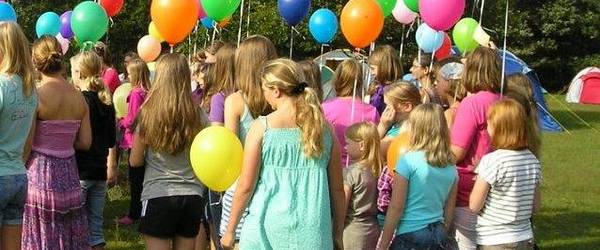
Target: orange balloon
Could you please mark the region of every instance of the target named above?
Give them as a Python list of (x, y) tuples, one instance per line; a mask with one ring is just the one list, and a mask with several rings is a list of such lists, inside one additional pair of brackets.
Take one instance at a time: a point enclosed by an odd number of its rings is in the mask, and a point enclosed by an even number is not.
[(345, 6), (342, 11), (340, 19), (341, 30), (349, 43), (356, 48), (363, 48), (367, 46), (372, 42), (375, 41), (382, 31), (384, 23), (384, 17), (382, 9), (375, 0), (350, 0)]
[(170, 45), (174, 45), (184, 40), (193, 30), (197, 22), (199, 6), (199, 1), (195, 0), (152, 0), (151, 13), (152, 20), (155, 24), (157, 29), (161, 35)]
[(394, 170), (397, 162), (402, 156), (402, 155), (408, 151), (409, 143), (410, 138), (408, 133), (404, 131), (404, 133), (399, 134), (392, 142), (389, 147), (387, 153), (387, 164), (388, 168), (392, 171)]
[(231, 21), (231, 17), (228, 17), (226, 18), (217, 24), (217, 25), (219, 28), (223, 28), (228, 25)]

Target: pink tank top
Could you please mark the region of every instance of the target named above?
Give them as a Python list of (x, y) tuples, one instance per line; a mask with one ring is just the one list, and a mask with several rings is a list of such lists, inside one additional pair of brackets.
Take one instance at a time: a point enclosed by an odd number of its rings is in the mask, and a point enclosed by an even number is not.
[(42, 120), (38, 120), (36, 124), (36, 129), (34, 137), (32, 150), (37, 152), (56, 157), (63, 158), (67, 158), (74, 155), (75, 151), (73, 145), (77, 134), (79, 130), (81, 121), (79, 120), (50, 120), (46, 121)]

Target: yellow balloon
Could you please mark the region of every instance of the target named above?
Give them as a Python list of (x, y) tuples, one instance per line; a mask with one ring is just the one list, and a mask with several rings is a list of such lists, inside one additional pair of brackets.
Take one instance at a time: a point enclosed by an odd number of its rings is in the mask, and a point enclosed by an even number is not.
[(225, 127), (219, 126), (212, 126), (202, 130), (195, 138), (190, 149), (190, 160), (195, 174), (203, 184), (212, 190), (220, 192), (227, 190), (238, 178), (241, 171), (243, 155), (243, 150), (241, 142), (235, 134)]
[(156, 39), (160, 42), (163, 42), (164, 40), (162, 36), (157, 29), (153, 21), (151, 22), (150, 23), (148, 29), (149, 35), (150, 35)]
[(122, 118), (126, 116), (128, 112), (127, 98), (132, 88), (131, 84), (129, 83), (123, 83), (116, 89), (113, 95), (113, 102), (115, 110), (116, 116), (118, 118)]

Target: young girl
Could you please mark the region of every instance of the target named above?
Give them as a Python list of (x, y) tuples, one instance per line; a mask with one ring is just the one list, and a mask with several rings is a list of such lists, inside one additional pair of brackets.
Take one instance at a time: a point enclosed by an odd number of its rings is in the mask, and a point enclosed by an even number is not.
[(205, 110), (209, 115), (209, 119), (213, 125), (224, 126), (224, 107), (226, 97), (235, 92), (234, 70), (236, 45), (226, 43), (215, 53), (216, 61), (208, 70), (204, 88), (204, 94), (202, 98), (202, 106), (209, 106)]
[(75, 73), (72, 77), (76, 85), (81, 91), (88, 105), (92, 134), (92, 143), (89, 150), (84, 151), (76, 150), (76, 157), (80, 182), (83, 193), (85, 206), (87, 213), (90, 236), (89, 245), (94, 249), (104, 249), (105, 242), (103, 234), (103, 213), (107, 189), (107, 185), (115, 182), (118, 171), (116, 147), (115, 148), (116, 132), (115, 111), (111, 101), (110, 93), (105, 87), (102, 81), (99, 77), (102, 67), (101, 59), (93, 52), (83, 52), (75, 58)]
[(204, 196), (206, 189), (194, 175), (189, 159), (191, 143), (199, 131), (208, 125), (207, 117), (193, 102), (189, 88), (190, 72), (186, 57), (177, 53), (171, 53), (163, 56), (158, 59), (156, 67), (156, 79), (146, 101), (139, 114), (133, 145), (129, 161), (132, 167), (146, 167), (141, 198), (143, 206), (140, 222), (139, 230), (143, 235), (147, 248), (156, 249), (171, 249), (172, 245), (179, 249), (194, 249), (194, 242), (204, 216), (203, 210), (205, 201)]
[(529, 79), (526, 75), (518, 73), (508, 76), (506, 80), (506, 87), (505, 96), (509, 97), (519, 102), (525, 110), (527, 122), (528, 148), (538, 159), (540, 155), (541, 139), (541, 135), (540, 133), (536, 102), (534, 98), (533, 90)]
[(533, 233), (530, 221), (532, 214), (538, 211), (540, 204), (539, 184), (541, 180), (541, 171), (540, 162), (528, 148), (527, 124), (528, 120), (524, 109), (517, 101), (510, 99), (505, 99), (496, 103), (490, 108), (487, 118), (487, 130), (491, 138), (492, 147), (496, 150), (482, 157), (477, 169), (478, 175), (470, 196), (469, 208), (478, 215), (476, 228), (478, 249), (533, 249)]
[(369, 103), (378, 109), (376, 110), (381, 114), (384, 112), (386, 105), (384, 101), (384, 87), (400, 79), (401, 79), (403, 71), (401, 63), (398, 57), (398, 53), (392, 46), (384, 45), (383, 46), (377, 47), (369, 58), (369, 66), (374, 81), (370, 84), (368, 93), (370, 97)]
[(303, 72), (306, 79), (306, 81), (311, 88), (315, 89), (321, 103), (323, 102), (323, 89), (321, 83), (321, 75), (319, 67), (313, 60), (304, 60), (299, 62), (298, 63), (298, 64)]
[[(120, 148), (126, 150), (130, 150), (132, 146), (134, 138), (134, 123), (141, 107), (145, 100), (150, 87), (150, 82), (149, 77), (150, 73), (146, 64), (142, 59), (135, 59), (129, 63), (127, 69), (130, 80), (133, 87), (127, 98), (128, 106), (128, 111), (127, 116), (120, 121), (120, 127), (124, 132), (123, 140), (121, 141)], [(130, 189), (130, 202), (128, 215), (120, 218), (118, 222), (123, 225), (130, 225), (140, 218), (142, 208), (140, 198), (142, 191), (142, 186), (144, 178), (144, 168), (135, 168), (129, 165), (128, 174)]]
[(369, 122), (362, 122), (350, 126), (346, 131), (346, 149), (354, 165), (344, 170), (344, 182), (345, 202), (347, 210), (343, 237), (344, 249), (350, 250), (355, 249), (360, 250), (375, 249), (380, 232), (376, 217), (377, 211), (377, 179), (382, 167), (382, 163), (381, 154), (379, 149), (380, 145), (378, 133), (375, 125)]
[(443, 106), (443, 102), (437, 94), (435, 88), (435, 75), (436, 75), (431, 66), (432, 60), (432, 55), (427, 53), (422, 53), (415, 58), (410, 69), (411, 73), (416, 80), (421, 91), (423, 98), (423, 102), (430, 102), (439, 104)]
[(29, 48), (29, 42), (16, 22), (0, 22), (0, 50), (3, 54), (0, 58), (0, 97), (0, 121), (0, 152), (6, 152), (0, 155), (0, 212), (2, 219), (0, 226), (0, 249), (21, 249), (20, 244), (24, 205), (27, 194), (27, 176), (24, 162), (28, 157), (30, 147), (32, 131), (34, 131), (35, 113), (38, 102), (35, 87), (34, 75)]
[(394, 233), (395, 237), (389, 249), (443, 249), (446, 239), (447, 226), (451, 223), (457, 187), (457, 174), (450, 145), (448, 130), (441, 106), (429, 103), (418, 106), (411, 114), (408, 121), (410, 129), (409, 151), (398, 162), (394, 168), (395, 172), (392, 197), (385, 219), (385, 223), (380, 244), (378, 249), (387, 249)]
[(103, 81), (105, 85), (109, 90), (112, 95), (116, 89), (121, 83), (118, 72), (112, 65), (110, 61), (110, 54), (109, 49), (107, 45), (101, 42), (97, 42), (94, 47), (94, 51), (97, 55), (101, 57), (103, 62), (101, 75)]
[(334, 239), (337, 245), (341, 243), (343, 224), (343, 201), (342, 172), (339, 163), (339, 149), (332, 132), (324, 118), (315, 92), (303, 80), (302, 73), (292, 60), (280, 59), (269, 63), (262, 69), (262, 87), (266, 100), (275, 111), (253, 123), (246, 140), (243, 171), (234, 197), (231, 218), (221, 242), (225, 250), (234, 246), (235, 232), (239, 221), (245, 208), (249, 205), (249, 211), (242, 230), (240, 242), (240, 249), (334, 249)]

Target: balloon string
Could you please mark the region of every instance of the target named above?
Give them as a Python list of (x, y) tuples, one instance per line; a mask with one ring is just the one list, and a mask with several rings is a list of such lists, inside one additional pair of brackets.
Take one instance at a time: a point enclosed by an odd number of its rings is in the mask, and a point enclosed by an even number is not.
[[(421, 62), (421, 58), (420, 60), (421, 56), (421, 50), (422, 49), (418, 48), (417, 47), (418, 51), (419, 65)], [(421, 22), (420, 17), (417, 17), (418, 26), (422, 25), (421, 24)]]
[(170, 53), (173, 53), (174, 51), (174, 45), (171, 44), (170, 47)]
[(479, 5), (479, 0), (475, 0), (472, 8), (472, 12), (471, 16), (473, 16), (474, 18), (475, 12), (476, 7)]
[(249, 29), (250, 19), (251, 11), (250, 13), (251, 2), (252, 1), (248, 0), (247, 13), (246, 31), (246, 37), (250, 36), (249, 35)]
[(289, 59), (292, 60), (293, 53), (294, 37), (294, 32), (293, 27), (291, 27), (290, 36), (290, 42), (289, 55)]
[(405, 25), (402, 26), (401, 38), (401, 42), (399, 52), (399, 59), (402, 63), (403, 52), (404, 48), (404, 37)]
[(213, 31), (211, 41), (211, 48), (214, 44), (215, 38), (217, 30), (216, 22), (213, 21)]
[(324, 61), (324, 55), (323, 57), (324, 51), (324, 44), (321, 44), (320, 62), (320, 65), (319, 70), (322, 74), (322, 70)]
[(197, 21), (197, 23), (195, 27), (194, 33), (194, 35), (195, 33), (194, 38), (193, 55), (196, 55), (197, 51), (197, 45), (198, 39), (197, 34), (199, 26), (199, 21)]
[(482, 2), (481, 1), (480, 16), (479, 23), (481, 26), (482, 21), (484, 8), (485, 4), (485, 0), (481, 0)]
[(237, 44), (239, 48), (239, 46), (241, 41), (241, 37), (243, 21), (244, 9), (244, 5), (245, 1), (243, 0), (242, 0), (240, 6), (240, 18), (238, 32)]
[(505, 75), (506, 63), (507, 43), (508, 18), (509, 10), (509, 1), (507, 0), (506, 3), (505, 22), (504, 33), (503, 52), (502, 68), (501, 79), (501, 97), (504, 93)]

